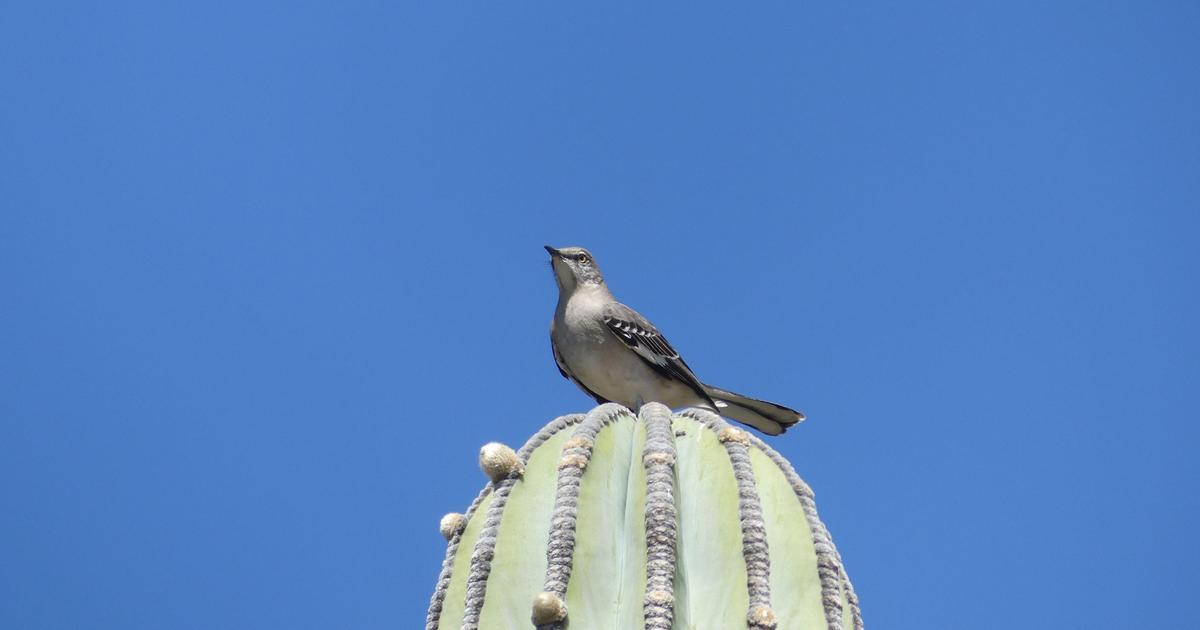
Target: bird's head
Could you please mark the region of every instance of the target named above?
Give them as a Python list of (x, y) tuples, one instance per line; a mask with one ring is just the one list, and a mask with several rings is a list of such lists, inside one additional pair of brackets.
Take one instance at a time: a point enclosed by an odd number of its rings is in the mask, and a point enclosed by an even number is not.
[(559, 249), (547, 245), (545, 248), (550, 255), (551, 266), (554, 272), (557, 284), (563, 293), (569, 293), (578, 288), (593, 287), (603, 287), (604, 279), (594, 258), (586, 249), (578, 247), (570, 247)]

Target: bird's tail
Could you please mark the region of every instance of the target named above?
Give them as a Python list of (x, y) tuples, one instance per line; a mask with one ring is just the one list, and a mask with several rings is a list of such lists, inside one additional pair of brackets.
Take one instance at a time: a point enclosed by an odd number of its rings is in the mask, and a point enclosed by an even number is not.
[(768, 435), (778, 435), (783, 433), (790, 427), (804, 420), (804, 414), (789, 408), (769, 402), (751, 398), (704, 384), (705, 391), (717, 405), (719, 414), (755, 428)]

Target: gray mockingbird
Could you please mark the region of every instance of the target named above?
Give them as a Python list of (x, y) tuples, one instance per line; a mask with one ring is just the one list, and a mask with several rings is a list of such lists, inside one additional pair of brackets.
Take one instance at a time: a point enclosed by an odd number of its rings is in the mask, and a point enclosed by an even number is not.
[(720, 389), (700, 382), (677, 352), (648, 320), (613, 297), (592, 255), (586, 249), (575, 247), (559, 249), (546, 246), (559, 290), (559, 296), (550, 331), (553, 355), (560, 372), (599, 403), (615, 402), (637, 411), (644, 402), (660, 402), (672, 408), (689, 407), (704, 408), (755, 428), (768, 435), (778, 435), (804, 419), (804, 415), (792, 409)]

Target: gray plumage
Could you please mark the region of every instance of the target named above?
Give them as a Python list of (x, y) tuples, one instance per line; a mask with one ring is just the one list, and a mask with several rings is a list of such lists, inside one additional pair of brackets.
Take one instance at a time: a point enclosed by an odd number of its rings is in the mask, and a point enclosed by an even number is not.
[(592, 255), (586, 249), (575, 247), (559, 249), (547, 246), (559, 291), (559, 297), (550, 332), (553, 354), (559, 371), (599, 403), (616, 402), (636, 411), (645, 402), (659, 402), (673, 408), (692, 407), (707, 409), (755, 428), (769, 435), (778, 435), (805, 418), (803, 414), (783, 406), (751, 398), (702, 383), (657, 328), (633, 309), (617, 301), (610, 292)]

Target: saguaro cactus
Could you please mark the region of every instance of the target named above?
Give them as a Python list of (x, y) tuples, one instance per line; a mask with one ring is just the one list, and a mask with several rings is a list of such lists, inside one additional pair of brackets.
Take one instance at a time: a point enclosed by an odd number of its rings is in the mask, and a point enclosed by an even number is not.
[(534, 626), (541, 629), (618, 630), (637, 628), (722, 630), (727, 628), (861, 630), (859, 604), (828, 532), (818, 518), (812, 493), (786, 460), (751, 433), (731, 426), (710, 411), (690, 410), (674, 415), (664, 406), (651, 402), (635, 418), (626, 408), (609, 403), (582, 415), (562, 416), (544, 427), (517, 452), (494, 443), (481, 451), (481, 466), (491, 479), (464, 514), (447, 514), (440, 525), (449, 545), (427, 615), (426, 630), (503, 630)]

